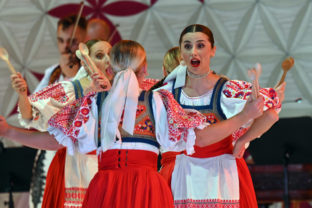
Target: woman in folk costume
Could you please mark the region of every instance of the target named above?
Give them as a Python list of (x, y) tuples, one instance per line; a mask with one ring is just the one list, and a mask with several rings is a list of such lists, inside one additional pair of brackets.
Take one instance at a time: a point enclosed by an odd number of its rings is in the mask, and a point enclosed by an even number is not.
[[(212, 72), (210, 68), (210, 60), (215, 54), (216, 49), (212, 32), (206, 26), (194, 24), (185, 28), (181, 34), (179, 42), (181, 54), (184, 64), (177, 67), (165, 80), (166, 85), (161, 88), (171, 91), (179, 104), (185, 109), (196, 109), (206, 116), (206, 121), (211, 125), (202, 130), (196, 130), (197, 142), (195, 148), (195, 154), (187, 155), (183, 152), (174, 152), (164, 149), (162, 156), (162, 166), (161, 173), (166, 179), (171, 187), (174, 199), (175, 207), (238, 207), (251, 208), (258, 207), (253, 186), (249, 171), (245, 162), (241, 157), (246, 143), (260, 136), (272, 126), (278, 119), (278, 112), (282, 106), (275, 90), (270, 88), (260, 89), (260, 96), (255, 100), (250, 99), (252, 86), (249, 82), (234, 80), (228, 80)], [(264, 105), (258, 105), (264, 109), (263, 114), (255, 120), (242, 110), (246, 104), (264, 99)], [(283, 100), (285, 83), (277, 91)]]
[[(73, 156), (67, 154), (66, 148), (58, 144), (52, 135), (50, 135), (46, 132), (35, 132), (28, 130), (18, 131), (20, 130), (4, 123), (3, 118), (1, 118), (1, 127), (3, 127), (3, 136), (17, 141), (27, 146), (42, 149), (58, 150), (49, 168), (47, 177), (46, 184), (42, 205), (44, 207), (81, 207), (89, 182), (96, 172), (98, 168), (96, 154), (80, 154), (75, 151)], [(87, 93), (93, 90), (97, 86), (90, 85), (91, 81), (90, 76), (88, 76), (88, 71), (92, 78), (102, 85), (106, 84), (110, 85), (108, 81), (113, 79), (113, 74), (109, 65), (109, 59), (108, 54), (111, 48), (110, 44), (104, 41), (94, 40), (89, 40), (87, 44), (90, 54), (90, 58), (94, 64), (100, 71), (91, 73), (88, 67), (82, 67), (72, 82), (70, 81), (63, 81), (43, 89), (34, 94), (29, 97), (32, 114), (32, 119), (24, 119), (22, 111), (20, 117), (21, 123), (28, 128), (32, 127), (43, 131), (47, 130), (49, 118), (63, 107), (79, 98), (83, 96), (83, 93)], [(18, 80), (14, 80), (13, 85), (17, 92), (20, 92), (19, 89), (25, 87)], [(99, 73), (104, 73), (108, 80), (99, 80)]]
[[(112, 49), (110, 55), (110, 62), (115, 73), (113, 85), (108, 94), (104, 93), (92, 93), (82, 99), (81, 105), (69, 105), (50, 119), (49, 124), (49, 130), (61, 144), (65, 145), (72, 151), (77, 148), (81, 152), (87, 152), (98, 149), (99, 170), (90, 183), (84, 202), (83, 207), (158, 207), (173, 207), (173, 201), (170, 188), (157, 171), (157, 157), (160, 145), (167, 149), (191, 151), (195, 141), (194, 128), (202, 125), (205, 118), (197, 112), (184, 112), (168, 91), (150, 92), (141, 90), (141, 84), (147, 74), (146, 54), (143, 47), (135, 41), (123, 40), (116, 44)], [(75, 112), (74, 117), (70, 112)]]

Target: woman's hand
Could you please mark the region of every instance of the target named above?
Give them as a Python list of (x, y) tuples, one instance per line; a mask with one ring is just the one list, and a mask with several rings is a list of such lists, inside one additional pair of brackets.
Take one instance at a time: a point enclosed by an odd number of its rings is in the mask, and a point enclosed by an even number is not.
[(235, 144), (234, 147), (233, 152), (233, 156), (237, 158), (242, 158), (246, 149), (245, 147), (245, 143), (243, 142), (239, 139), (238, 139)]
[(241, 113), (244, 117), (250, 119), (248, 120), (257, 118), (263, 114), (264, 100), (263, 96), (260, 95), (256, 100), (253, 100), (250, 96), (245, 105)]
[(111, 86), (110, 82), (109, 81), (106, 76), (105, 76), (103, 72), (99, 71), (94, 73), (91, 75), (91, 79), (92, 78), (95, 89), (95, 91), (99, 92), (106, 91), (110, 90)]
[(17, 74), (12, 74), (11, 77), (11, 84), (14, 90), (20, 95), (27, 96), (27, 84), (23, 77), (22, 76), (20, 72), (15, 73)]
[(0, 115), (0, 136), (2, 137), (6, 136), (7, 132), (8, 132), (9, 126), (7, 122), (6, 121), (5, 117), (4, 117)]

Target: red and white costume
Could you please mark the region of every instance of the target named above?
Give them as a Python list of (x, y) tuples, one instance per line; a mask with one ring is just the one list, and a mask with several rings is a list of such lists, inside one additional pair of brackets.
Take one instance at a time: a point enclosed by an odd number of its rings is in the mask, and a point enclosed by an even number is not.
[[(192, 207), (201, 208), (234, 208), (243, 207), (249, 208), (258, 207), (252, 182), (248, 168), (244, 160), (235, 158), (232, 154), (234, 141), (245, 132), (247, 128), (251, 125), (251, 121), (232, 135), (224, 139), (219, 142), (202, 148), (195, 146), (195, 153), (191, 155), (187, 155), (182, 152), (173, 152), (163, 148), (161, 174), (164, 176), (171, 187), (175, 203), (175, 207), (180, 208)], [(183, 90), (186, 78), (186, 66), (178, 66), (167, 78), (167, 84), (160, 88), (171, 91), (178, 102), (184, 109), (196, 109), (206, 116), (206, 122), (212, 125), (217, 122), (233, 117), (242, 110), (251, 92), (251, 84), (243, 81), (229, 80), (221, 78), (216, 84), (213, 90), (209, 91), (203, 95), (198, 97), (189, 97)], [(281, 106), (274, 90), (264, 88), (259, 90), (265, 99), (265, 109), (274, 108), (278, 111)]]
[[(88, 186), (90, 181), (98, 169), (98, 162), (95, 152), (88, 154), (82, 154), (77, 151), (70, 154), (64, 148), (57, 151), (49, 167), (46, 182), (46, 186), (42, 202), (42, 207), (56, 208), (63, 207), (68, 208), (81, 207)], [(48, 126), (48, 121), (52, 115), (56, 113), (62, 108), (70, 103), (74, 102), (78, 98), (83, 96), (82, 89), (78, 80), (88, 75), (82, 66), (73, 79), (74, 81), (62, 81), (39, 90), (28, 98), (32, 106), (33, 118), (32, 120), (23, 120), (20, 115), (20, 124), (27, 128), (34, 128), (42, 131), (46, 131)]]
[[(134, 73), (130, 68), (117, 74), (110, 92), (106, 97), (106, 93), (91, 93), (68, 106), (51, 118), (49, 122), (50, 126), (48, 129), (62, 145), (66, 145), (70, 152), (77, 150), (82, 153), (98, 150), (99, 170), (91, 182), (87, 192), (83, 207), (134, 207), (139, 208), (152, 207), (173, 207), (173, 201), (170, 189), (168, 185), (157, 171), (157, 156), (159, 152), (159, 145), (175, 150), (192, 149), (195, 139), (194, 134), (185, 133), (186, 128), (194, 128), (202, 123), (204, 119), (201, 115), (193, 113), (194, 118), (184, 122), (185, 126), (180, 125), (180, 132), (174, 130), (176, 116), (167, 116), (167, 110), (173, 108), (169, 101), (164, 107), (160, 93), (151, 93), (139, 90), (137, 81)], [(171, 134), (182, 135), (177, 139), (172, 139)]]

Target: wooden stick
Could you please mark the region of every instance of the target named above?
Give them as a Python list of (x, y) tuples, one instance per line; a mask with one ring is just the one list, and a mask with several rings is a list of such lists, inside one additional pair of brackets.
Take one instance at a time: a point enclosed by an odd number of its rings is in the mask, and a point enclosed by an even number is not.
[(260, 76), (261, 72), (262, 71), (261, 66), (260, 64), (256, 64), (256, 67), (249, 70), (248, 71), (248, 75), (252, 81), (252, 93), (251, 95), (253, 100), (256, 100), (258, 98), (259, 94), (259, 82), (258, 80)]
[(108, 42), (110, 43), (112, 39), (117, 31), (117, 28), (121, 25), (117, 24), (116, 23), (114, 30), (110, 36), (107, 41)]
[(10, 61), (7, 59), (6, 61), (10, 70), (12, 73), (12, 74), (16, 74), (16, 71)]
[(277, 85), (274, 87), (275, 89), (279, 86), (284, 82), (288, 71), (283, 71), (282, 77), (281, 78)]
[(84, 5), (84, 1), (81, 1), (80, 6), (80, 7), (76, 21), (74, 27), (71, 39), (70, 40), (70, 49), (72, 45), (72, 44), (77, 28), (79, 22), (83, 9)]
[(279, 86), (284, 82), (288, 71), (293, 67), (294, 63), (294, 59), (293, 57), (289, 57), (287, 58), (283, 61), (281, 66), (282, 66), (283, 73), (281, 78), (277, 85), (274, 87), (275, 89)]

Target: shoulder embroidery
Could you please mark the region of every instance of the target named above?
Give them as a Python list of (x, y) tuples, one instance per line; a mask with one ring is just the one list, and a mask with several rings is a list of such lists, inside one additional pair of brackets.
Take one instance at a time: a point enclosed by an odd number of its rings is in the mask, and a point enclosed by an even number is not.
[(182, 137), (185, 141), (186, 140), (188, 133), (188, 129), (190, 128), (194, 128), (202, 124), (206, 119), (206, 117), (197, 111), (185, 111), (177, 102), (169, 91), (163, 89), (158, 91), (160, 94), (164, 103), (165, 107), (167, 111), (168, 118), (169, 138), (170, 140), (175, 142), (180, 140)]
[(35, 93), (29, 97), (32, 102), (35, 102), (39, 100), (43, 100), (52, 98), (53, 99), (60, 103), (64, 103), (68, 101), (69, 99), (69, 97), (67, 96), (63, 87), (61, 84), (52, 84), (54, 85), (50, 85), (42, 90), (39, 91)]
[(49, 125), (58, 129), (62, 131), (65, 135), (69, 137), (75, 142), (76, 142), (77, 135), (78, 137), (80, 131), (80, 127), (84, 124), (89, 120), (89, 114), (91, 110), (91, 106), (92, 102), (90, 97), (95, 94), (93, 93), (89, 94), (89, 95), (76, 100), (76, 101), (66, 106), (59, 112), (52, 116), (49, 121)]
[[(228, 98), (236, 98), (244, 100), (247, 100), (251, 94), (252, 84), (245, 81), (232, 80), (228, 82), (227, 81), (225, 88), (222, 93)], [(281, 106), (279, 99), (276, 92), (273, 88), (262, 88), (260, 89), (260, 93), (264, 98), (264, 103), (267, 108), (280, 108)]]
[(247, 100), (251, 93), (251, 83), (244, 81), (230, 80), (232, 81), (227, 82), (223, 91), (223, 93), (226, 97), (231, 98), (237, 98)]

